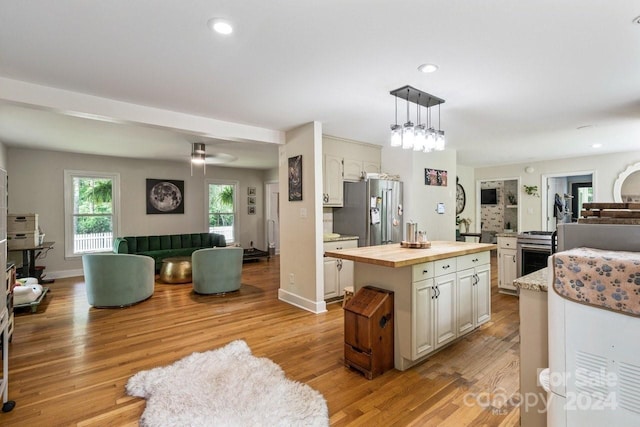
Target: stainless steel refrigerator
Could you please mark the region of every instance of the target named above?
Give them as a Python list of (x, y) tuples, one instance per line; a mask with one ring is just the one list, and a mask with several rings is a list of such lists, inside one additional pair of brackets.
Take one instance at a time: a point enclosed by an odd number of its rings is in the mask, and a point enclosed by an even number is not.
[(401, 242), (403, 235), (403, 186), (401, 181), (374, 179), (370, 179), (365, 181), (344, 183), (344, 203), (342, 208), (335, 208), (333, 212), (333, 232), (345, 235), (355, 235), (359, 237), (358, 246), (369, 246)]

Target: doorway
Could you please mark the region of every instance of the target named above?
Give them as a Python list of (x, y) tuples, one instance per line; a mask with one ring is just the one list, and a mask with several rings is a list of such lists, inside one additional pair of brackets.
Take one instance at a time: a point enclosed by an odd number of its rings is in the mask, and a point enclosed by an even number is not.
[(584, 203), (588, 203), (595, 200), (594, 179), (595, 174), (592, 170), (585, 172), (573, 172), (548, 175), (542, 175), (543, 186), (541, 194), (543, 207), (543, 222), (546, 231), (556, 231), (557, 224), (564, 223), (577, 222)]
[(265, 205), (266, 209), (265, 222), (265, 241), (266, 241), (269, 253), (279, 254), (280, 250), (279, 233), (279, 182), (267, 182), (265, 185)]
[(484, 179), (476, 181), (476, 220), (480, 226), (480, 232), (489, 237), (481, 239), (485, 242), (490, 243), (496, 240), (496, 234), (504, 232), (518, 232), (520, 227), (521, 217), (521, 213), (519, 207), (519, 196), (520, 178), (516, 177), (508, 178)]

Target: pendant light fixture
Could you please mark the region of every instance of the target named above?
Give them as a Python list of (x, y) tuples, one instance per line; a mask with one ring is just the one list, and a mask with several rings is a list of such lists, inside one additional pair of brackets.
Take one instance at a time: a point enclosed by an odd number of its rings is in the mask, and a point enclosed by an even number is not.
[(407, 122), (403, 125), (402, 138), (402, 149), (412, 149), (414, 145), (415, 133), (414, 124), (410, 121), (409, 106), (409, 89), (407, 89)]
[[(436, 150), (440, 151), (445, 149), (444, 131), (440, 127), (440, 104), (444, 103), (444, 100), (435, 96), (419, 90), (407, 85), (398, 89), (391, 91), (390, 94), (396, 97), (395, 120), (395, 124), (391, 125), (391, 146), (416, 151), (421, 151), (428, 152)], [(398, 97), (407, 101), (407, 116), (405, 124), (401, 127), (397, 122), (397, 103)], [(436, 132), (431, 123), (431, 107), (438, 105), (438, 129)], [(416, 125), (411, 121), (409, 103), (416, 103)], [(421, 122), (421, 112), (420, 107), (426, 107), (426, 125)]]
[(203, 165), (203, 174), (206, 175), (206, 162), (205, 143), (192, 143), (191, 162), (191, 176), (193, 176), (193, 165)]
[(395, 102), (395, 124), (391, 125), (391, 138), (390, 143), (391, 147), (398, 147), (402, 146), (402, 130), (401, 126), (397, 124), (397, 96)]
[(423, 151), (426, 141), (426, 132), (425, 125), (421, 122), (420, 107), (421, 107), (420, 102), (420, 94), (418, 94), (418, 101), (416, 104), (417, 110), (416, 114), (417, 118), (417, 123), (415, 127), (415, 137), (413, 151)]

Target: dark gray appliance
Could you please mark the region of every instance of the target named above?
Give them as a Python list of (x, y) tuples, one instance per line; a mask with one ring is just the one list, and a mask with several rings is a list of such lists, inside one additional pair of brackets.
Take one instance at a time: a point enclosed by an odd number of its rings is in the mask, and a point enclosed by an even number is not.
[(517, 235), (517, 267), (518, 277), (523, 276), (546, 267), (548, 258), (554, 251), (555, 241), (555, 233), (550, 231), (527, 231)]
[(591, 224), (567, 223), (558, 225), (558, 251), (563, 251), (578, 247), (586, 247), (598, 249), (640, 252), (640, 225), (600, 224)]
[(401, 181), (374, 179), (364, 181), (344, 183), (344, 202), (342, 208), (334, 208), (333, 213), (333, 232), (341, 234), (359, 236), (358, 246), (370, 246), (401, 242), (403, 237), (403, 186)]

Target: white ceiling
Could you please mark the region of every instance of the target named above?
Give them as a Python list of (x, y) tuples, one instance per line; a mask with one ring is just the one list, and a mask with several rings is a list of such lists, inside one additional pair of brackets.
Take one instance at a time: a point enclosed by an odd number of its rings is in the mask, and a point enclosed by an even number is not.
[[(8, 145), (141, 158), (187, 159), (191, 142), (207, 142), (207, 153), (228, 153), (239, 158), (228, 166), (265, 168), (277, 166), (277, 134), (313, 120), (322, 122), (325, 134), (385, 145), (394, 116), (394, 100), (389, 91), (408, 84), (447, 100), (442, 107), (442, 128), (446, 131), (449, 147), (457, 150), (460, 165), (483, 166), (640, 149), (640, 25), (632, 21), (640, 15), (638, 0), (548, 0), (526, 1), (500, 0), (414, 0), (234, 1), (80, 0), (0, 1), (0, 78), (66, 91), (64, 108), (59, 98), (48, 99), (46, 90), (34, 98), (0, 88), (0, 141)], [(129, 117), (119, 109), (108, 109), (108, 100), (122, 102), (186, 119), (228, 122), (265, 132), (276, 131), (273, 138), (249, 137), (231, 132), (202, 132), (200, 128)], [(74, 94), (104, 100), (101, 115), (118, 118), (112, 122), (63, 115), (59, 112), (73, 104), (72, 111), (94, 113)], [(205, 22), (214, 16), (232, 20), (236, 31), (226, 38), (211, 33)], [(430, 61), (441, 68), (434, 74), (419, 74), (417, 66)], [(405, 122), (406, 111), (401, 103), (398, 122)], [(604, 145), (597, 150), (590, 146), (596, 142)]]

